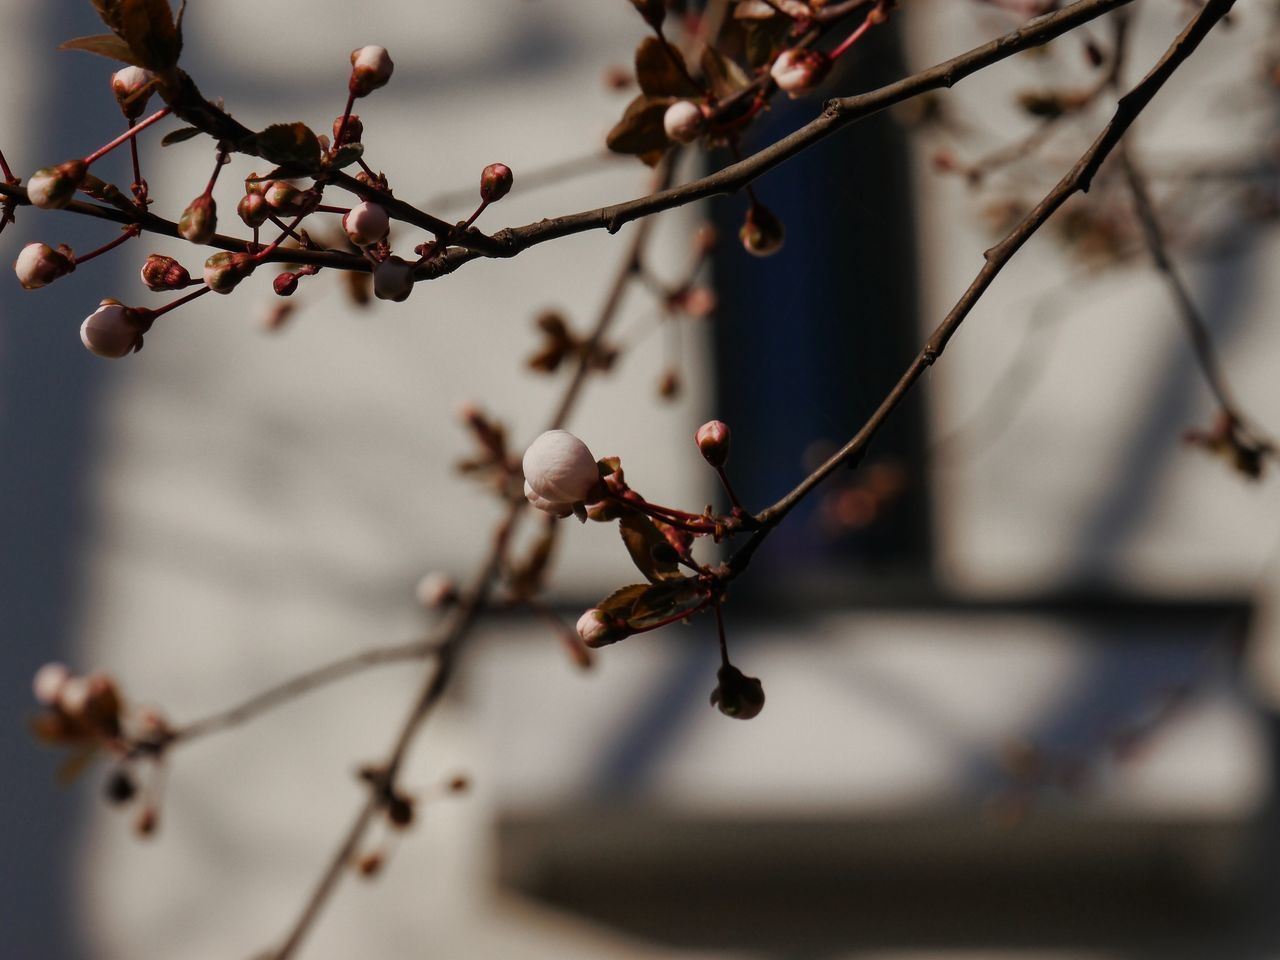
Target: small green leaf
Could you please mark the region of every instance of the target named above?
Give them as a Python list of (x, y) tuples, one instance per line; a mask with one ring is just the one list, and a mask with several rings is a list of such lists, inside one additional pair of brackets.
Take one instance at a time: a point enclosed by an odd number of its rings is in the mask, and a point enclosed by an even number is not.
[(644, 39), (637, 48), (635, 55), (635, 67), (637, 80), (643, 93), (652, 96), (669, 96), (679, 98), (699, 97), (703, 93), (687, 78), (687, 71), (680, 70), (677, 64), (685, 62), (680, 51), (665, 41), (652, 36)]
[(624, 515), (619, 519), (619, 528), (622, 539), (636, 566), (652, 583), (680, 576), (677, 563), (672, 558), (675, 552), (668, 541), (649, 518), (641, 514), (632, 512)]
[(188, 140), (198, 135), (202, 132), (199, 128), (193, 127), (184, 127), (170, 132), (163, 137), (160, 146), (165, 147)]
[(91, 174), (86, 174), (80, 185), (79, 189), (94, 199), (107, 203), (130, 212), (136, 212), (136, 208), (133, 202), (115, 185), (102, 180)]
[(126, 42), (112, 34), (77, 37), (59, 44), (58, 50), (78, 50), (95, 54), (131, 65), (139, 65), (139, 60)]

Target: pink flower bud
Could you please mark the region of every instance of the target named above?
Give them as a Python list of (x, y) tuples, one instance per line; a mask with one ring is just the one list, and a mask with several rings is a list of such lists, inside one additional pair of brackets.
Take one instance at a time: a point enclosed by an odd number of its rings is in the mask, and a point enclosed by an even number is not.
[(148, 256), (141, 269), (141, 279), (148, 289), (157, 292), (178, 290), (190, 285), (191, 277), (186, 268), (174, 258), (157, 254), (153, 254)]
[(513, 185), (513, 173), (507, 165), (500, 163), (494, 163), (485, 167), (482, 172), (480, 193), (482, 200), (488, 203), (496, 202), (509, 193)]
[(82, 343), (90, 352), (102, 358), (115, 359), (121, 358), (141, 348), (144, 327), (137, 311), (127, 307), (113, 299), (103, 299), (96, 311), (83, 321), (80, 332)]
[(696, 431), (695, 441), (704, 459), (711, 465), (718, 468), (723, 466), (728, 458), (730, 447), (730, 431), (727, 425), (721, 421), (713, 420), (704, 424)]
[(214, 236), (216, 229), (216, 204), (212, 196), (203, 194), (192, 201), (185, 210), (178, 223), (178, 232), (184, 239), (197, 244), (205, 244)]
[(258, 263), (248, 254), (228, 252), (220, 252), (209, 257), (205, 263), (203, 273), (204, 281), (213, 292), (221, 294), (229, 294), (238, 284), (252, 273)]
[(70, 674), (68, 670), (62, 663), (52, 662), (43, 665), (34, 675), (32, 687), (35, 698), (41, 705), (52, 706), (57, 703), (63, 687), (70, 678)]
[(766, 257), (775, 254), (782, 248), (785, 238), (785, 228), (779, 219), (767, 208), (763, 204), (752, 203), (748, 210), (739, 234), (741, 242), (748, 253), (760, 257)]
[(390, 221), (387, 213), (383, 207), (378, 204), (365, 201), (355, 206), (342, 219), (343, 227), (352, 243), (358, 247), (365, 247), (383, 240), (388, 234)]
[(792, 48), (779, 54), (769, 72), (778, 87), (792, 98), (797, 98), (808, 92), (822, 81), (830, 71), (832, 63), (829, 57), (820, 51), (806, 48)]
[(402, 302), (408, 298), (414, 287), (413, 265), (401, 258), (393, 256), (375, 266), (373, 270), (374, 296), (380, 299), (396, 302)]
[(586, 502), (596, 491), (600, 484), (600, 475), (596, 460), (589, 449), (580, 439), (564, 430), (550, 430), (537, 437), (526, 451), (523, 458), (523, 468), (526, 484), (526, 496), (535, 507), (562, 517), (566, 508), (573, 513), (573, 506)]
[(663, 118), (663, 127), (668, 138), (676, 143), (687, 144), (696, 140), (703, 131), (705, 119), (701, 109), (698, 105), (688, 100), (678, 100), (667, 109)]
[(112, 91), (126, 118), (132, 121), (141, 116), (149, 99), (155, 77), (150, 71), (138, 66), (128, 66), (113, 74), (111, 79)]
[(392, 75), (394, 65), (386, 49), (380, 46), (372, 45), (352, 50), (351, 57), (352, 70), (349, 82), (349, 91), (357, 97), (363, 97), (386, 84)]
[[(364, 129), (359, 115), (352, 114), (348, 117), (345, 128), (342, 127), (342, 117), (335, 118), (332, 129), (335, 148), (354, 143), (362, 142)], [(341, 141), (338, 138), (340, 129), (342, 129)]]
[(559, 519), (565, 518), (573, 514), (573, 505), (558, 503), (539, 496), (526, 480), (524, 486), (524, 495), (532, 506)]
[(298, 277), (295, 273), (286, 271), (279, 274), (273, 279), (273, 290), (279, 296), (285, 297), (290, 296), (297, 290), (298, 284)]
[(260, 227), (267, 221), (272, 211), (265, 198), (261, 192), (249, 192), (244, 195), (237, 204), (237, 214), (246, 225), (252, 228)]
[(86, 176), (88, 169), (83, 160), (76, 159), (56, 166), (38, 170), (27, 182), (28, 197), (34, 206), (44, 209), (60, 209), (67, 205)]
[(435, 609), (447, 606), (455, 602), (458, 598), (458, 590), (456, 581), (447, 575), (439, 572), (431, 572), (421, 578), (415, 588), (415, 595), (418, 602), (424, 607), (430, 609)]
[(576, 624), (577, 633), (587, 647), (596, 648), (613, 643), (629, 634), (625, 628), (620, 629), (617, 621), (604, 611), (597, 608), (592, 608), (583, 613)]
[(64, 247), (65, 253), (56, 250), (43, 243), (29, 243), (21, 250), (15, 262), (15, 272), (22, 287), (29, 290), (43, 287), (74, 270), (75, 265), (68, 249)]

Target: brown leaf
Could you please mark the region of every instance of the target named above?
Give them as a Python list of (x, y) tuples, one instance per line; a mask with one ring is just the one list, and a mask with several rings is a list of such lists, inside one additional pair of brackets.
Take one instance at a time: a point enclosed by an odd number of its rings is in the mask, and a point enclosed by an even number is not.
[(663, 125), (663, 116), (674, 99), (669, 97), (652, 97), (642, 94), (633, 100), (626, 109), (621, 120), (610, 132), (606, 141), (609, 149), (614, 152), (639, 156), (649, 162), (647, 158), (655, 154), (660, 158), (669, 146)]
[(684, 613), (691, 613), (706, 602), (706, 595), (703, 588), (695, 578), (680, 577), (651, 585), (634, 601), (626, 621), (631, 628), (638, 630), (648, 628)]
[(168, 0), (93, 0), (94, 5), (104, 22), (130, 49), (139, 65), (155, 71), (163, 71), (175, 65), (181, 52), (182, 42), (169, 5)]
[(690, 82), (685, 71), (679, 69), (678, 63), (683, 63), (683, 56), (680, 51), (667, 42), (656, 37), (647, 37), (637, 47), (635, 55), (636, 76), (643, 93), (652, 96), (669, 96), (679, 98), (701, 97), (702, 92)]
[(633, 512), (623, 515), (619, 520), (619, 528), (622, 539), (635, 565), (650, 581), (655, 583), (680, 576), (672, 546), (649, 518), (641, 514)]
[(623, 587), (610, 594), (597, 604), (597, 608), (610, 615), (625, 619), (630, 615), (634, 603), (650, 588), (650, 584), (636, 584)]
[(127, 43), (113, 34), (105, 34), (79, 37), (66, 41), (59, 45), (58, 50), (77, 50), (92, 53), (132, 65), (139, 65), (139, 60)]
[(749, 85), (750, 79), (737, 63), (719, 53), (714, 47), (706, 46), (703, 51), (700, 60), (701, 69), (715, 96), (721, 99), (731, 96)]
[(280, 165), (314, 171), (320, 163), (321, 149), (317, 136), (302, 122), (272, 125), (255, 135), (254, 142), (257, 151), (263, 158)]

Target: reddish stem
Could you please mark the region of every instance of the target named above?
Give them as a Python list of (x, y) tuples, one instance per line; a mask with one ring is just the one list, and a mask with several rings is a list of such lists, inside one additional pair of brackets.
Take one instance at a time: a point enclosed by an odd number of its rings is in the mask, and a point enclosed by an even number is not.
[(17, 182), (17, 178), (15, 177), (4, 156), (3, 151), (0, 151), (0, 172), (2, 172), (6, 180), (10, 182)]
[(733, 507), (741, 511), (746, 512), (738, 498), (730, 482), (726, 472), (723, 466), (717, 466), (716, 471)]
[(869, 13), (860, 26), (855, 29), (842, 43), (831, 52), (830, 57), (833, 61), (838, 58), (863, 36), (870, 28), (873, 24), (872, 17)]
[(349, 122), (349, 120), (354, 104), (355, 96), (354, 92), (350, 92), (348, 97), (344, 111), (341, 120), (337, 129), (334, 133), (334, 138), (331, 150), (336, 153), (342, 144), (342, 139)]
[(83, 159), (86, 166), (91, 165), (103, 156), (122, 144), (133, 139), (143, 130), (169, 115), (171, 108), (166, 106), (154, 114), (135, 125), (123, 134), (98, 149)]
[(265, 248), (253, 255), (255, 259), (261, 260), (275, 251), (286, 238), (292, 237), (300, 240), (295, 231), (307, 214), (299, 214), (290, 224), (282, 226), (282, 231), (281, 235)]
[(710, 601), (709, 598), (698, 606), (671, 616), (651, 625), (632, 630), (633, 635), (652, 631), (671, 624), (682, 621), (704, 610)]
[(121, 245), (139, 234), (141, 228), (133, 227), (127, 229), (118, 237), (104, 245), (86, 254), (74, 258), (74, 263), (78, 266), (95, 258)]
[(169, 312), (209, 292), (211, 288), (206, 285), (199, 289), (157, 309), (147, 311), (147, 316), (152, 320)]

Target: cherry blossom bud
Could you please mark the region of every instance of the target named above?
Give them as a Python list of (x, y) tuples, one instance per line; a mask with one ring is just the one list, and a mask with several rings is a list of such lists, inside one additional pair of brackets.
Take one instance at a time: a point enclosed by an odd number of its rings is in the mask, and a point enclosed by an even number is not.
[(615, 620), (604, 611), (597, 608), (592, 608), (583, 613), (577, 622), (576, 629), (579, 636), (588, 648), (597, 648), (615, 642), (623, 637), (614, 635), (618, 633), (615, 624)]
[(273, 279), (273, 290), (279, 296), (285, 297), (290, 296), (297, 290), (298, 284), (298, 277), (295, 273), (286, 271), (279, 274)]
[(28, 197), (34, 206), (44, 209), (59, 209), (65, 207), (70, 201), (87, 174), (88, 168), (84, 161), (77, 159), (56, 166), (38, 170), (27, 182)]
[(415, 595), (418, 602), (424, 607), (430, 609), (437, 609), (453, 604), (458, 598), (458, 590), (456, 581), (448, 575), (438, 572), (430, 572), (421, 578), (415, 588)]
[(480, 192), (482, 200), (488, 203), (493, 203), (503, 198), (511, 189), (513, 185), (513, 172), (507, 165), (500, 163), (494, 163), (485, 167), (482, 172)]
[(43, 243), (35, 242), (26, 245), (20, 252), (15, 262), (15, 272), (22, 287), (29, 290), (43, 287), (74, 270), (75, 264), (68, 248), (62, 247), (65, 253), (54, 249)]
[(532, 506), (559, 519), (565, 518), (573, 514), (573, 507), (569, 504), (560, 504), (537, 495), (526, 480), (524, 486), (524, 495)]
[(252, 228), (260, 227), (267, 221), (272, 211), (262, 193), (258, 192), (251, 192), (245, 194), (237, 204), (237, 214), (246, 225)]
[(537, 437), (526, 451), (523, 458), (523, 468), (526, 484), (526, 496), (535, 507), (562, 517), (566, 506), (572, 513), (574, 506), (593, 498), (600, 484), (599, 468), (590, 450), (580, 439), (564, 430), (550, 430)]
[(205, 263), (203, 273), (204, 281), (213, 292), (221, 294), (228, 294), (243, 280), (251, 274), (258, 264), (253, 257), (245, 253), (221, 252), (209, 257)]
[(54, 706), (58, 701), (62, 690), (71, 675), (67, 668), (63, 664), (55, 662), (45, 663), (35, 674), (32, 683), (33, 694), (38, 703), (47, 706)]
[(806, 48), (792, 48), (784, 51), (776, 58), (769, 73), (777, 85), (793, 99), (802, 96), (824, 80), (831, 68), (832, 63), (830, 57), (820, 51)]
[(90, 352), (102, 358), (115, 359), (121, 358), (140, 348), (145, 327), (141, 322), (137, 311), (125, 306), (118, 301), (109, 298), (101, 301), (97, 310), (83, 321), (80, 332), (82, 343)]
[(752, 719), (760, 713), (765, 703), (765, 696), (760, 679), (746, 676), (734, 666), (725, 663), (717, 673), (718, 685), (712, 693), (710, 699), (711, 704), (715, 706), (725, 715), (737, 719)]
[[(335, 148), (354, 143), (362, 142), (364, 129), (361, 119), (358, 115), (353, 114), (347, 117), (345, 128), (342, 124), (342, 116), (335, 119), (332, 128)], [(339, 130), (343, 131), (339, 140)]]
[(728, 458), (730, 447), (730, 430), (726, 424), (718, 420), (713, 420), (704, 424), (696, 431), (695, 441), (704, 459), (711, 465), (718, 468), (724, 466)]
[(392, 74), (394, 65), (386, 49), (380, 46), (371, 45), (352, 50), (351, 57), (352, 70), (349, 83), (349, 90), (355, 97), (363, 97), (387, 84)]
[(192, 201), (184, 211), (178, 223), (178, 232), (184, 239), (197, 244), (205, 244), (214, 236), (216, 229), (216, 203), (211, 195), (203, 194)]
[(782, 248), (785, 238), (785, 228), (779, 219), (767, 208), (763, 204), (752, 203), (748, 210), (739, 234), (741, 242), (748, 253), (760, 257), (766, 257), (775, 254)]
[(113, 771), (104, 784), (104, 793), (108, 802), (114, 805), (120, 805), (127, 804), (136, 794), (137, 790), (135, 782), (127, 770), (123, 768), (118, 768)]
[(154, 76), (150, 71), (138, 66), (128, 66), (113, 74), (111, 79), (112, 91), (126, 118), (132, 122), (141, 116), (150, 97)]
[(703, 131), (705, 119), (701, 109), (698, 105), (688, 100), (678, 100), (667, 109), (663, 118), (663, 127), (668, 138), (676, 143), (687, 144), (696, 140)]
[(393, 256), (375, 266), (373, 270), (374, 296), (380, 299), (401, 303), (408, 298), (414, 287), (413, 265), (399, 257)]
[(301, 190), (284, 180), (275, 180), (265, 189), (263, 195), (270, 209), (277, 213), (294, 216), (310, 212), (320, 201), (320, 195), (315, 189)]
[(155, 292), (170, 291), (182, 289), (190, 284), (191, 278), (186, 268), (174, 258), (158, 254), (153, 254), (148, 256), (140, 271), (142, 282), (151, 290)]
[(352, 208), (343, 218), (342, 223), (348, 237), (355, 246), (364, 247), (377, 243), (385, 238), (388, 234), (390, 222), (387, 212), (381, 205), (365, 201)]

